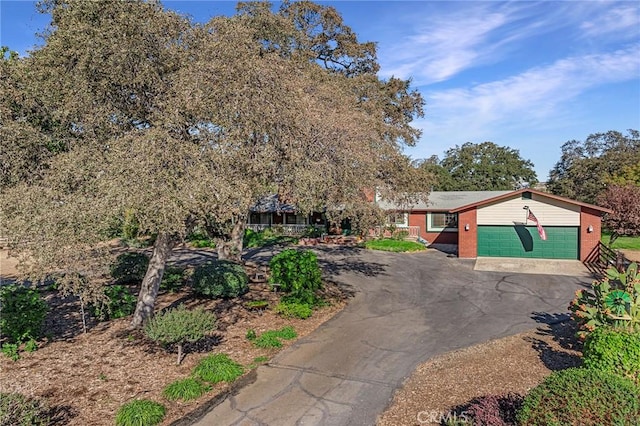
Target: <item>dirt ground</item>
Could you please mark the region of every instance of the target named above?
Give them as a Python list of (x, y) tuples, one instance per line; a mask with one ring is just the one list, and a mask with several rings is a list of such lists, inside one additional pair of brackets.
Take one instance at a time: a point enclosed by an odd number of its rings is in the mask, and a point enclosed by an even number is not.
[(391, 404), (378, 420), (378, 426), (395, 426), (438, 425), (441, 420), (459, 415), (464, 412), (464, 405), (474, 398), (486, 395), (513, 392), (523, 395), (553, 371), (580, 365), (581, 359), (581, 345), (575, 338), (575, 330), (570, 321), (553, 325), (544, 325), (535, 330), (496, 340), (461, 350), (445, 354), (430, 360), (419, 366), (396, 393)]
[[(44, 328), (45, 338), (40, 342), (38, 351), (31, 353), (21, 353), (21, 359), (15, 362), (0, 354), (0, 392), (19, 392), (29, 396), (42, 398), (50, 408), (54, 423), (58, 425), (112, 425), (118, 408), (129, 400), (145, 398), (160, 402), (166, 406), (168, 412), (162, 425), (168, 425), (204, 405), (213, 398), (229, 389), (228, 384), (218, 384), (209, 393), (197, 400), (185, 403), (168, 401), (162, 395), (162, 389), (175, 380), (187, 378), (198, 361), (210, 353), (224, 353), (245, 367), (247, 372), (254, 366), (257, 357), (273, 357), (280, 349), (259, 349), (246, 339), (247, 330), (253, 329), (257, 334), (289, 325), (294, 327), (300, 337), (308, 334), (343, 308), (348, 296), (334, 285), (326, 283), (323, 295), (330, 305), (316, 310), (308, 320), (284, 319), (269, 310), (263, 312), (250, 310), (243, 304), (250, 300), (268, 300), (273, 307), (277, 302), (278, 296), (264, 282), (250, 284), (250, 292), (238, 299), (205, 301), (195, 299), (187, 292), (161, 294), (158, 299), (157, 309), (182, 303), (189, 307), (201, 306), (216, 313), (218, 318), (217, 329), (213, 335), (198, 344), (185, 347), (187, 354), (181, 365), (177, 366), (175, 348), (166, 351), (147, 339), (141, 332), (129, 330), (129, 318), (100, 323), (89, 322), (90, 330), (83, 335), (79, 303), (73, 298), (62, 298), (56, 290), (45, 291), (44, 296), (51, 307)], [(6, 262), (6, 253), (1, 253), (2, 274), (5, 278), (15, 273), (14, 266)], [(284, 341), (284, 347), (289, 346), (293, 341)]]

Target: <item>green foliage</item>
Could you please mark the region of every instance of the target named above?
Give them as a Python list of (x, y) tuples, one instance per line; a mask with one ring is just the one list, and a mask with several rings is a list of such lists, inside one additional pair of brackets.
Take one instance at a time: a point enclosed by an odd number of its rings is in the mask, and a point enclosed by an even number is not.
[(282, 235), (277, 228), (267, 228), (262, 231), (257, 232), (250, 229), (246, 229), (243, 241), (243, 246), (247, 248), (254, 248), (279, 244), (283, 245), (288, 244), (296, 244), (299, 240), (295, 237)]
[(194, 342), (199, 340), (215, 329), (216, 325), (216, 318), (213, 313), (205, 311), (201, 308), (193, 310), (188, 310), (181, 304), (178, 308), (170, 309), (157, 315), (147, 322), (144, 328), (145, 334), (151, 339), (164, 345), (176, 343)]
[(42, 426), (50, 424), (50, 420), (46, 413), (46, 409), (42, 403), (38, 399), (30, 398), (18, 393), (6, 393), (0, 392), (0, 425), (7, 426)]
[(1, 352), (10, 359), (15, 362), (16, 361), (20, 359), (19, 350), (19, 344), (15, 343), (10, 343), (6, 342), (2, 345), (1, 350)]
[(612, 244), (609, 243), (611, 237), (611, 233), (607, 231), (602, 233), (601, 239), (602, 243), (609, 246), (615, 250), (619, 250), (623, 249), (634, 250), (640, 251), (640, 236), (633, 237), (629, 236), (618, 236)]
[(160, 285), (160, 289), (172, 293), (179, 291), (186, 283), (185, 268), (173, 266), (167, 266), (164, 271), (163, 278)]
[(232, 382), (242, 375), (244, 371), (242, 366), (229, 358), (226, 354), (212, 354), (202, 359), (194, 369), (193, 372), (193, 377), (200, 380), (214, 384), (220, 382)]
[(257, 300), (255, 301), (251, 301), (247, 302), (244, 304), (247, 309), (252, 310), (258, 310), (265, 309), (269, 306), (269, 302), (265, 300)]
[(149, 257), (143, 253), (133, 252), (129, 252), (118, 255), (115, 262), (111, 267), (111, 275), (115, 282), (120, 284), (129, 283), (139, 283), (143, 280), (149, 265)]
[(424, 245), (416, 242), (410, 241), (404, 241), (393, 239), (379, 239), (375, 240), (370, 240), (365, 242), (365, 247), (368, 249), (395, 252), (406, 252), (421, 251), (427, 249)]
[(584, 346), (583, 361), (585, 367), (598, 369), (614, 374), (620, 374), (633, 379), (640, 384), (640, 333), (601, 327), (590, 333), (586, 339)]
[(551, 193), (589, 203), (595, 204), (598, 196), (607, 186), (609, 182), (623, 182), (617, 178), (620, 174), (627, 175), (627, 171), (640, 163), (640, 132), (630, 129), (626, 135), (616, 131), (609, 131), (605, 133), (597, 133), (589, 135), (585, 141), (571, 140), (562, 145), (562, 156), (551, 171), (547, 187)]
[(615, 328), (640, 331), (640, 274), (636, 263), (632, 263), (625, 271), (619, 272), (614, 268), (607, 269), (607, 275), (603, 280), (594, 282), (592, 286), (593, 292), (582, 290), (576, 291), (576, 297), (570, 302), (569, 309), (572, 313), (572, 317), (580, 326), (579, 336), (584, 337), (590, 332), (601, 326), (609, 326)]
[(292, 318), (307, 319), (312, 315), (313, 311), (311, 304), (299, 302), (295, 300), (289, 300), (285, 299), (281, 300), (275, 307), (273, 311), (279, 314), (285, 318)]
[(8, 337), (9, 341), (19, 343), (31, 339), (38, 338), (48, 309), (48, 305), (41, 297), (37, 290), (26, 287), (20, 284), (13, 284), (0, 287), (0, 334)]
[(137, 301), (136, 297), (125, 287), (121, 285), (112, 285), (106, 287), (104, 290), (105, 300), (89, 306), (90, 310), (95, 317), (102, 321), (103, 321), (125, 317), (132, 314), (135, 309)]
[(38, 349), (38, 345), (35, 339), (31, 339), (27, 341), (24, 346), (24, 351), (27, 352), (34, 352)]
[(247, 329), (246, 336), (247, 340), (248, 340), (252, 341), (256, 339), (257, 336), (255, 330), (251, 329), (249, 329), (248, 331)]
[(267, 331), (263, 333), (253, 341), (255, 346), (261, 348), (278, 348), (282, 347), (281, 339), (290, 340), (296, 338), (297, 334), (294, 328), (289, 326), (286, 326), (279, 330), (273, 330)]
[(176, 381), (166, 386), (163, 391), (163, 396), (169, 400), (174, 401), (179, 399), (185, 401), (196, 399), (203, 395), (211, 389), (210, 385), (205, 384), (200, 381), (193, 378), (189, 378)]
[(522, 407), (518, 414), (519, 423), (523, 426), (598, 425), (636, 425), (640, 423), (640, 389), (630, 380), (608, 372), (593, 369), (571, 368), (565, 370), (554, 372), (526, 396)]
[(233, 262), (221, 260), (211, 263), (207, 263), (196, 267), (192, 277), (193, 283), (193, 290), (198, 295), (210, 298), (234, 298), (246, 293), (248, 290), (248, 277), (243, 266)]
[(152, 426), (161, 423), (166, 413), (166, 409), (162, 404), (149, 400), (135, 400), (121, 406), (117, 412), (115, 422), (117, 426)]
[(129, 208), (125, 210), (124, 215), (122, 226), (122, 237), (127, 240), (132, 240), (138, 237), (139, 229), (139, 223), (136, 217), (136, 213), (134, 209)]
[(312, 303), (315, 301), (315, 292), (321, 288), (321, 272), (316, 255), (310, 250), (301, 251), (292, 249), (288, 249), (283, 251), (272, 258), (270, 262), (271, 275), (268, 281), (273, 285), (278, 284), (280, 289), (301, 302)]
[(492, 142), (474, 143), (468, 142), (446, 151), (443, 159), (439, 161), (437, 157), (432, 157), (424, 162), (421, 167), (436, 176), (436, 190), (445, 191), (512, 190), (516, 189), (525, 182), (531, 185), (538, 183), (532, 162), (521, 157), (519, 151), (508, 147), (502, 147)]
[(215, 248), (216, 246), (215, 240), (211, 238), (205, 233), (197, 231), (187, 235), (187, 239), (194, 247), (199, 248)]

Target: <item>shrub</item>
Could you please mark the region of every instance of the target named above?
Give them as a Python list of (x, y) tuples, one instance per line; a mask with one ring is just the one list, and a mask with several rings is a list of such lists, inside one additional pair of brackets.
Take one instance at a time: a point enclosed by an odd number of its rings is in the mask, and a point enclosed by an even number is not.
[(275, 306), (274, 311), (279, 314), (285, 318), (292, 318), (307, 319), (312, 315), (313, 311), (311, 306), (307, 303), (303, 303), (291, 300), (283, 300)]
[(226, 354), (213, 354), (202, 359), (194, 369), (193, 374), (194, 378), (214, 384), (220, 382), (232, 382), (242, 375), (244, 371), (243, 367), (239, 364), (232, 360)]
[(640, 384), (640, 333), (622, 330), (618, 330), (602, 327), (589, 334), (585, 342), (583, 360), (584, 366), (588, 368), (593, 368), (613, 373), (617, 373), (628, 377)]
[(167, 266), (164, 271), (163, 278), (160, 285), (160, 289), (172, 293), (179, 291), (184, 285), (186, 280), (185, 277), (185, 268), (178, 267), (174, 266)]
[(214, 314), (205, 311), (201, 308), (193, 310), (188, 310), (182, 305), (177, 308), (169, 310), (157, 315), (146, 323), (144, 330), (146, 335), (151, 339), (164, 345), (171, 344), (177, 344), (178, 348), (178, 352), (177, 365), (182, 361), (182, 345), (187, 342), (194, 342), (199, 340), (216, 328), (216, 318)]
[(505, 395), (489, 395), (474, 399), (465, 411), (465, 416), (473, 425), (482, 426), (503, 426), (516, 425), (516, 415), (522, 404), (523, 400), (523, 396), (513, 393), (509, 393)]
[(518, 420), (522, 426), (538, 425), (543, 426), (580, 424), (581, 425), (635, 425), (640, 423), (640, 389), (630, 380), (614, 374), (593, 369), (571, 368), (565, 370), (554, 372), (528, 394), (525, 398), (521, 409), (518, 414)]
[(248, 291), (248, 277), (242, 265), (237, 264), (229, 261), (219, 261), (198, 266), (193, 273), (193, 289), (196, 294), (210, 298), (232, 298), (240, 296)]
[(48, 305), (41, 297), (37, 290), (26, 287), (20, 284), (14, 284), (0, 287), (0, 334), (7, 336), (11, 342), (15, 342), (20, 343), (26, 340), (38, 338), (48, 309)]
[(196, 399), (203, 395), (211, 389), (211, 386), (205, 384), (193, 378), (186, 378), (188, 379), (179, 380), (172, 383), (165, 387), (163, 391), (163, 396), (172, 401), (180, 399), (186, 401)]
[(161, 404), (150, 400), (135, 400), (121, 406), (116, 415), (116, 426), (150, 426), (158, 424), (163, 421), (166, 411), (165, 407)]
[(48, 425), (50, 421), (47, 415), (44, 405), (37, 399), (25, 397), (24, 395), (16, 393), (4, 393), (0, 392), (0, 425), (32, 426), (41, 425)]
[(145, 275), (149, 265), (149, 257), (142, 253), (132, 252), (128, 252), (119, 255), (116, 259), (115, 263), (111, 266), (111, 275), (116, 283), (122, 284), (125, 283), (138, 283), (142, 281)]
[(2, 345), (1, 350), (1, 352), (10, 359), (15, 362), (16, 361), (20, 359), (19, 350), (19, 345), (16, 343), (10, 343), (6, 342)]
[(121, 285), (113, 285), (105, 287), (104, 292), (105, 300), (97, 303), (90, 306), (90, 310), (95, 317), (103, 321), (125, 317), (132, 314), (135, 309), (137, 301), (136, 297), (125, 287)]
[(277, 348), (282, 347), (281, 339), (290, 340), (296, 338), (297, 334), (294, 328), (289, 326), (286, 326), (279, 330), (273, 330), (267, 331), (262, 334), (258, 337), (253, 340), (255, 346), (261, 348)]
[(592, 285), (593, 292), (582, 290), (576, 291), (576, 297), (570, 302), (569, 309), (572, 313), (572, 317), (580, 326), (579, 336), (583, 338), (598, 327), (607, 326), (622, 329), (640, 331), (640, 276), (637, 263), (632, 263), (625, 271), (619, 272), (613, 267), (606, 271), (607, 276), (602, 281), (595, 281)]
[(291, 249), (283, 251), (272, 258), (270, 262), (271, 275), (269, 279), (272, 285), (278, 284), (281, 290), (290, 294), (291, 297), (299, 301), (313, 304), (315, 300), (315, 291), (321, 288), (321, 271), (318, 264), (317, 256), (310, 250), (301, 251)]

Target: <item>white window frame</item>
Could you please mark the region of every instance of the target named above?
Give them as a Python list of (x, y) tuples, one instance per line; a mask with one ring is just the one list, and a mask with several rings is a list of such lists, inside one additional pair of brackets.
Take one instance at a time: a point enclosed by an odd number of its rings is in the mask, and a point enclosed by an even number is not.
[(456, 224), (458, 221), (458, 213), (436, 212), (429, 212), (427, 215), (427, 232), (458, 232), (458, 227), (444, 227), (434, 226), (433, 221), (433, 215), (438, 215), (442, 214), (447, 215), (453, 215), (456, 219)]
[[(408, 227), (408, 213), (404, 212), (393, 212), (395, 213), (391, 213), (387, 214), (386, 219), (386, 225), (390, 226), (403, 227)], [(390, 220), (393, 216), (396, 220)], [(401, 218), (402, 220), (401, 221), (397, 220)]]

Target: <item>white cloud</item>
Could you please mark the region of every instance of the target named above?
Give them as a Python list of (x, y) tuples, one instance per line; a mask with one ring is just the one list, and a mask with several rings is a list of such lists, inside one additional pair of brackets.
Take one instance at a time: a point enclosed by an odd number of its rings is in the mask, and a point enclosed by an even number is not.
[(604, 5), (613, 7), (608, 8), (604, 13), (600, 13), (593, 17), (593, 19), (582, 22), (580, 28), (586, 36), (594, 37), (606, 35), (615, 35), (622, 38), (628, 38), (637, 37), (640, 32), (640, 7), (638, 4), (622, 3), (614, 3), (610, 5), (606, 2)]

